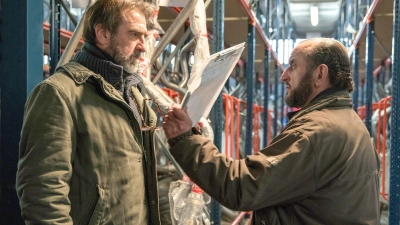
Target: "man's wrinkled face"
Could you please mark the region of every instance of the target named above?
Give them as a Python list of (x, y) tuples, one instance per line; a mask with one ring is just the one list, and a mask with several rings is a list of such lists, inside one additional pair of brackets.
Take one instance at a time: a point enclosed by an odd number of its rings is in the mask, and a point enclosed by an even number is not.
[(117, 64), (122, 66), (126, 72), (131, 73), (135, 73), (138, 69), (139, 63), (139, 59), (141, 55), (141, 51), (134, 50), (133, 52), (128, 52), (124, 51), (122, 46), (118, 42), (117, 40), (114, 36), (111, 41), (110, 48), (110, 49), (112, 53), (111, 55)]
[(147, 34), (146, 24), (146, 20), (144, 16), (140, 13), (133, 10), (126, 9), (123, 14), (123, 18), (121, 24), (118, 29), (116, 34), (113, 35), (109, 46), (109, 51), (117, 64), (122, 66), (126, 72), (131, 73), (136, 72), (138, 68), (139, 64), (139, 60), (142, 53), (145, 52), (145, 37)]

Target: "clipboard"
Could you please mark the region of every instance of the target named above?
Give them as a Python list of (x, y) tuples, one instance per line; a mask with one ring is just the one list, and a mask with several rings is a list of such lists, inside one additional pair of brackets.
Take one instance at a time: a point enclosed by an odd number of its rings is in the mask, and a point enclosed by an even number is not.
[(208, 117), (212, 107), (230, 75), (237, 63), (243, 51), (245, 43), (244, 42), (231, 47), (209, 56), (204, 62), (201, 68), (201, 73), (194, 77), (182, 101), (181, 107), (183, 110), (186, 106), (188, 114), (192, 121), (192, 126), (194, 126), (200, 121), (201, 117)]
[(185, 109), (186, 108), (191, 95), (191, 92), (189, 91), (187, 91), (182, 101), (181, 105), (181, 109)]

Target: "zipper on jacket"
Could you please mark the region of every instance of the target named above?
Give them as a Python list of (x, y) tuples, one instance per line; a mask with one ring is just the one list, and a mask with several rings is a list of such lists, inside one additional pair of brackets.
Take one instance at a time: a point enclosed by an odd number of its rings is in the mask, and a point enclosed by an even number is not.
[(147, 150), (146, 152), (144, 142), (146, 139), (146, 131), (143, 131), (142, 136), (142, 149), (145, 161), (147, 162)]
[(147, 153), (145, 149), (143, 149), (144, 158), (147, 163)]

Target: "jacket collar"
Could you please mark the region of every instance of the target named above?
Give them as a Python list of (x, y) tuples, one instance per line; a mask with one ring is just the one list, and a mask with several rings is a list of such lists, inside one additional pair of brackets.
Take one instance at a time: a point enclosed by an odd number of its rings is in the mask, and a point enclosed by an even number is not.
[(321, 92), (310, 101), (312, 102), (317, 99), (321, 97), (322, 96), (332, 94), (336, 92), (342, 91), (340, 90), (342, 89), (335, 87), (332, 87), (328, 88)]
[[(123, 70), (123, 67), (115, 63), (113, 58), (108, 54), (97, 47), (89, 43), (85, 43), (82, 48), (81, 51), (77, 52), (72, 60), (73, 61), (77, 62), (95, 73), (101, 75), (105, 80), (116, 88), (120, 93), (124, 93), (124, 78), (129, 76), (132, 84), (137, 84), (142, 82), (142, 77), (136, 74), (130, 74)], [(86, 81), (90, 77), (86, 74), (78, 73), (73, 75), (77, 81), (81, 80)]]
[(352, 103), (350, 95), (348, 91), (339, 89), (334, 87), (326, 89), (319, 94), (304, 108), (295, 112), (290, 113), (290, 115), (288, 112), (288, 116), (289, 120), (299, 117), (312, 111), (321, 109), (328, 106), (337, 107), (346, 107), (346, 106), (350, 108), (352, 107)]
[(74, 61), (71, 61), (57, 69), (57, 71), (61, 71), (64, 70), (66, 74), (67, 74), (73, 79), (75, 83), (80, 84), (87, 82), (90, 77), (91, 77), (95, 78), (92, 80), (99, 84), (104, 93), (113, 98), (124, 101), (122, 97), (116, 90), (112, 85), (105, 81), (105, 79), (99, 74), (97, 74), (85, 67), (78, 63)]

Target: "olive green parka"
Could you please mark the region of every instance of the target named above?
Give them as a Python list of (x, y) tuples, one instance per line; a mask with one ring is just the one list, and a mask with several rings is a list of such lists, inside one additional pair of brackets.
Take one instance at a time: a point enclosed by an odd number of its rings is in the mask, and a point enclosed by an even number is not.
[[(149, 224), (160, 225), (159, 214), (156, 169), (156, 164), (153, 146), (153, 131), (142, 132), (133, 111), (115, 88), (102, 77), (76, 62), (72, 61), (62, 67), (53, 75), (36, 86), (26, 103), (25, 114), (20, 144), (20, 160), (18, 166), (16, 185), (23, 217), (27, 224), (113, 224), (118, 225)], [(131, 97), (135, 98), (148, 125), (155, 126), (156, 120), (154, 112), (144, 103), (143, 98), (136, 86), (131, 86)]]

